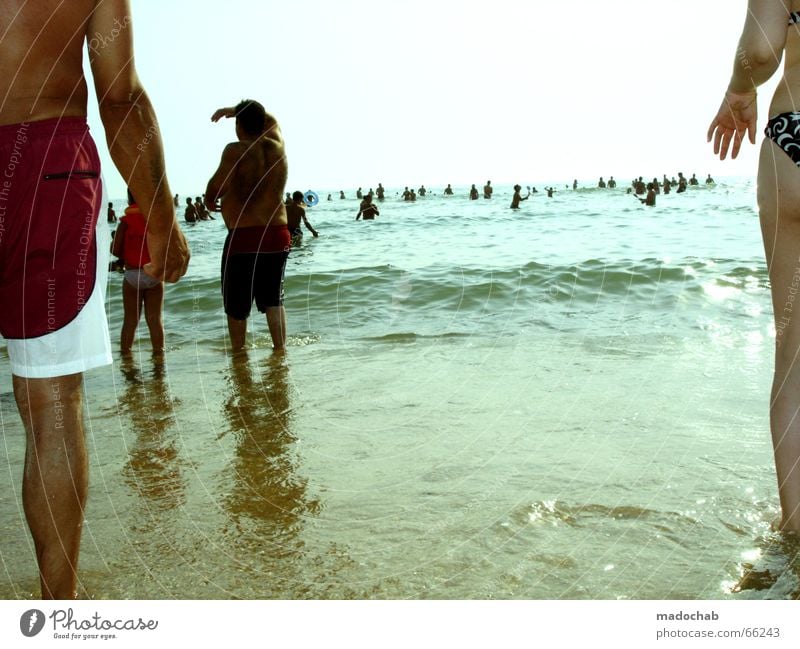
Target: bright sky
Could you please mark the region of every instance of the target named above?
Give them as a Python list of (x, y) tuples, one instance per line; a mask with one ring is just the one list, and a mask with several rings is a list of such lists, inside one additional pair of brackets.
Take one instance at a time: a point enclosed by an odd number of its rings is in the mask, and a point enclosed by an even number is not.
[[(171, 188), (182, 195), (202, 193), (225, 144), (235, 138), (232, 121), (214, 125), (208, 119), (215, 108), (246, 98), (258, 99), (280, 120), (286, 141), (290, 172), (287, 190), (330, 190), (383, 185), (461, 186), (486, 181), (530, 184), (614, 176), (625, 183), (637, 175), (755, 175), (757, 148), (748, 145), (735, 163), (716, 161), (704, 136), (728, 82), (747, 2), (604, 0), (495, 0), (491, 2), (467, 0), (224, 0), (132, 0), (137, 68), (156, 109), (163, 134)], [(105, 153), (106, 175), (112, 198), (124, 197), (124, 187)], [(759, 129), (763, 131), (773, 82), (761, 91)], [(96, 108), (89, 109), (97, 140), (103, 140)]]

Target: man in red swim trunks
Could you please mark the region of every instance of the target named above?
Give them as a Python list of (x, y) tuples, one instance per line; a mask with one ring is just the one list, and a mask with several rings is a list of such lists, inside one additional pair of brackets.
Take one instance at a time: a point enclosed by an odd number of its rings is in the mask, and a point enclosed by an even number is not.
[(88, 474), (82, 411), (82, 372), (111, 362), (110, 344), (103, 303), (109, 243), (107, 225), (96, 223), (104, 200), (98, 155), (86, 123), (88, 90), (82, 66), (83, 48), (87, 45), (100, 112), (116, 166), (148, 216), (148, 246), (153, 259), (144, 270), (156, 278), (174, 282), (185, 273), (189, 256), (187, 245), (176, 223), (170, 190), (164, 174), (163, 153), (155, 114), (136, 73), (133, 56), (130, 10), (127, 0), (4, 0), (0, 14), (0, 181), (0, 332), (7, 341), (15, 397), (26, 431), (27, 449), (23, 480), (23, 504), (36, 549), (43, 598), (67, 599), (76, 597), (77, 569)]
[(227, 316), (231, 347), (234, 352), (243, 349), (246, 341), (247, 320), (254, 298), (258, 309), (265, 314), (275, 351), (284, 352), (286, 340), (286, 317), (283, 305), (283, 274), (291, 243), (287, 222), (287, 213), (283, 199), (288, 170), (282, 136), (277, 121), (257, 101), (245, 100), (236, 106), (217, 110), (211, 118), (215, 122), (224, 117), (235, 117), (237, 141), (225, 146), (219, 167), (208, 183), (205, 195), (206, 206), (213, 210), (220, 210), (229, 232), (223, 248), (221, 269), (223, 302)]

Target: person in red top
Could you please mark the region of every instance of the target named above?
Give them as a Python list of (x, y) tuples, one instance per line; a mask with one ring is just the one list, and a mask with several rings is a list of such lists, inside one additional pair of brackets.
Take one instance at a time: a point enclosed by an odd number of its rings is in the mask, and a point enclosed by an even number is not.
[(143, 271), (144, 266), (150, 262), (146, 238), (147, 231), (146, 221), (129, 190), (128, 199), (129, 206), (125, 211), (115, 235), (112, 253), (124, 261), (125, 273), (123, 284), (123, 324), (120, 338), (121, 354), (130, 354), (138, 325), (143, 309), (149, 331), (154, 355), (164, 352), (164, 330), (162, 316), (164, 289), (163, 283)]

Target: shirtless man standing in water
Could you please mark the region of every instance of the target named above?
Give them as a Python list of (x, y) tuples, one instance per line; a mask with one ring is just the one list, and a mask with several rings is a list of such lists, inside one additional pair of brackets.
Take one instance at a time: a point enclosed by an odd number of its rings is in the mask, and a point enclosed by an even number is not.
[(285, 203), (287, 214), (288, 228), (292, 238), (292, 245), (298, 246), (302, 243), (303, 233), (301, 227), (301, 221), (316, 239), (319, 235), (310, 223), (307, 218), (304, 206), (304, 196), (302, 192), (296, 191), (291, 196), (289, 202)]
[(138, 200), (147, 221), (147, 244), (152, 258), (143, 270), (155, 279), (176, 282), (186, 271), (190, 253), (176, 221), (172, 195), (165, 176), (163, 152), (156, 116), (135, 69), (130, 6), (127, 0), (3, 0), (0, 10), (0, 161), (4, 173), (0, 187), (0, 290), (0, 332), (7, 341), (14, 395), (25, 429), (27, 442), (22, 492), (24, 510), (37, 553), (42, 598), (70, 599), (76, 597), (79, 550), (88, 484), (88, 464), (83, 429), (82, 372), (111, 363), (108, 328), (103, 305), (109, 243), (107, 225), (97, 220), (104, 200), (100, 162), (86, 122), (88, 91), (82, 63), (86, 46), (101, 117), (115, 166)]
[(223, 302), (227, 316), (231, 347), (234, 352), (242, 350), (246, 341), (247, 321), (254, 298), (259, 311), (265, 314), (274, 349), (281, 352), (286, 348), (286, 317), (283, 305), (283, 274), (291, 243), (286, 210), (283, 198), (288, 172), (283, 139), (277, 121), (257, 101), (245, 100), (236, 106), (217, 110), (211, 118), (215, 123), (222, 118), (235, 118), (237, 141), (227, 145), (223, 151), (220, 165), (208, 183), (205, 195), (206, 204), (209, 209), (221, 212), (229, 232), (223, 248), (221, 270)]

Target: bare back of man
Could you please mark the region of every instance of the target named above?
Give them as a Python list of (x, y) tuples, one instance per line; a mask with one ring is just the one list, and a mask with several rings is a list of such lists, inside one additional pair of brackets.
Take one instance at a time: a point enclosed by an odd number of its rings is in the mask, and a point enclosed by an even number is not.
[(294, 201), (285, 205), (287, 216), (287, 222), (290, 232), (293, 232), (300, 229), (300, 225), (305, 215), (305, 211), (302, 205), (298, 205)]
[[(287, 225), (287, 215), (283, 195), (288, 173), (283, 141), (278, 124), (274, 124), (263, 137), (235, 142), (228, 144), (223, 152), (219, 173), (224, 168), (225, 177), (219, 178), (220, 186), (215, 195), (221, 197), (221, 210), (225, 223), (229, 230), (254, 226)], [(206, 196), (212, 196), (207, 190)]]

